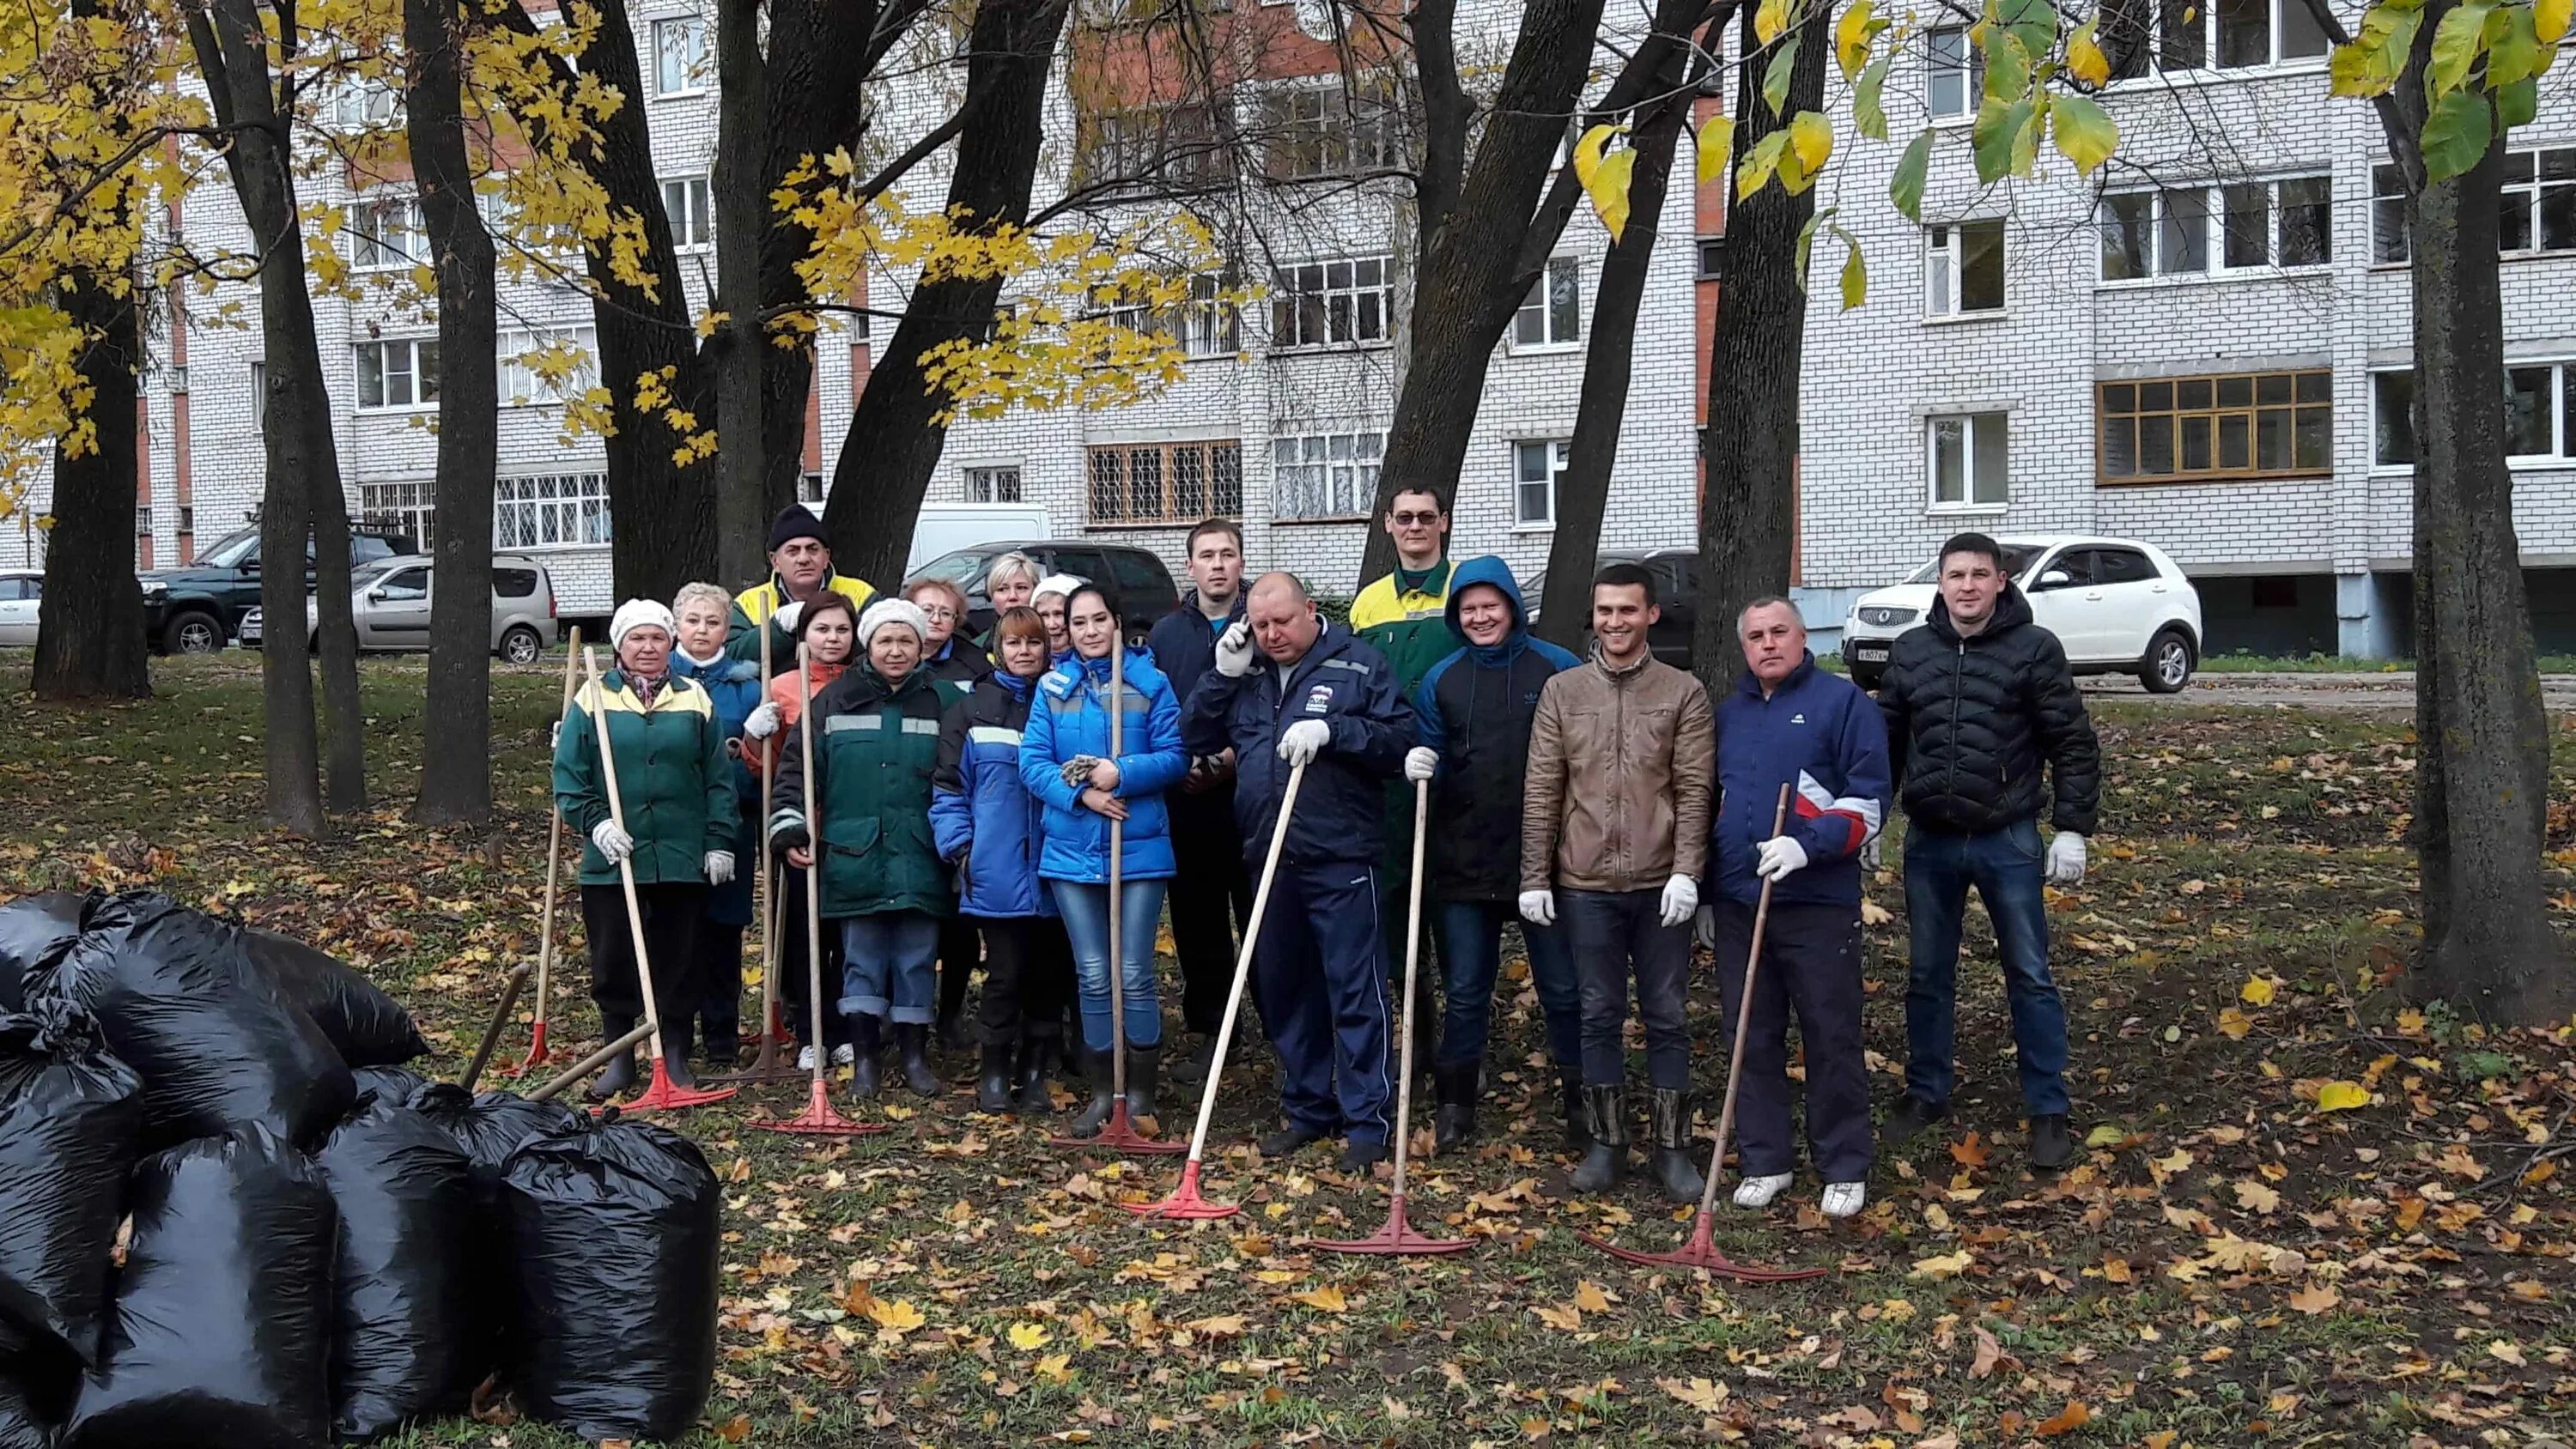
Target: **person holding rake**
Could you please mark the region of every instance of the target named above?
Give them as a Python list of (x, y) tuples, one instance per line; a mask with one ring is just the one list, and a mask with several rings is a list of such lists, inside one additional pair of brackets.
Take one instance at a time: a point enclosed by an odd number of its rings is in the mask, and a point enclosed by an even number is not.
[[(784, 670), (768, 682), (768, 700), (749, 714), (744, 725), (745, 739), (757, 742), (774, 772), (783, 753), (795, 754), (795, 730), (805, 699), (817, 700), (848, 670), (857, 646), (858, 606), (842, 595), (827, 594), (800, 611), (788, 644), (791, 656)], [(773, 959), (790, 963), (805, 958), (807, 870), (779, 869), (779, 946)], [(788, 1031), (800, 1038), (812, 1032), (814, 1016), (806, 999), (807, 973), (788, 968), (779, 981)], [(836, 1009), (821, 1013), (823, 1043), (834, 1065), (852, 1065), (855, 1060), (844, 1019)], [(826, 982), (839, 979), (839, 939), (829, 932), (824, 939)], [(817, 1043), (805, 1041), (796, 1066), (810, 1071)], [(804, 678), (800, 685), (794, 653), (802, 645)]]
[(672, 601), (678, 636), (671, 660), (672, 673), (705, 687), (713, 702), (732, 766), (729, 771), (738, 795), (732, 850), (738, 863), (733, 881), (711, 888), (699, 935), (701, 997), (695, 1003), (671, 1003), (673, 1038), (685, 1058), (694, 1028), (702, 1023), (703, 1060), (715, 1072), (731, 1072), (738, 1056), (743, 940), (755, 912), (752, 864), (759, 855), (759, 784), (754, 756), (744, 754), (744, 723), (765, 701), (766, 687), (757, 660), (734, 660), (725, 655), (730, 597), (715, 584), (696, 582), (682, 586)]

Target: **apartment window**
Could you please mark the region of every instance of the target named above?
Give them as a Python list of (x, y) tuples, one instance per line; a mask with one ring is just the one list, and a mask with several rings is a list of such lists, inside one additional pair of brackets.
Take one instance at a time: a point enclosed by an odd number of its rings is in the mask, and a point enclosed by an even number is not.
[(194, 534), (193, 519), (193, 507), (189, 505), (181, 505), (178, 509), (178, 531), (183, 537)]
[(1383, 256), (1285, 267), (1275, 271), (1271, 346), (1275, 349), (1319, 347), (1383, 342), (1388, 339), (1391, 312), (1390, 259)]
[(1723, 238), (1700, 238), (1696, 244), (1696, 259), (1695, 280), (1713, 280), (1718, 277), (1723, 248)]
[(709, 246), (715, 238), (709, 177), (701, 175), (666, 179), (661, 182), (664, 205), (675, 247), (684, 250)]
[(2227, 268), (2319, 266), (2331, 260), (2331, 181), (2321, 176), (2228, 185), (2222, 189), (2223, 203), (2221, 260)]
[(2105, 195), (2098, 215), (2101, 280), (2119, 281), (2210, 272), (2214, 260), (2223, 268), (2322, 266), (2331, 259), (2332, 202), (2330, 178), (2319, 176), (2209, 187), (2172, 188)]
[(415, 538), (424, 552), (434, 547), (434, 482), (427, 480), (360, 483), (360, 509), (366, 523)]
[(1190, 358), (1231, 355), (1240, 351), (1240, 308), (1225, 296), (1225, 286), (1218, 277), (1201, 275), (1190, 278), (1190, 300), (1172, 308), (1154, 308), (1141, 303), (1111, 303), (1102, 315), (1109, 321), (1132, 330), (1159, 335), (1178, 343)]
[(1022, 480), (1020, 468), (1015, 465), (965, 469), (964, 498), (966, 502), (993, 504), (1018, 503), (1022, 501)]
[(140, 505), (136, 508), (135, 523), (136, 537), (143, 539), (152, 538), (154, 530), (152, 511), (150, 505)]
[(438, 395), (438, 345), (434, 339), (393, 339), (360, 343), (355, 348), (359, 408), (364, 409), (387, 409), (423, 406), (435, 402)]
[(2411, 467), (2417, 459), (2412, 410), (2415, 390), (2411, 370), (2392, 370), (2372, 373), (2373, 419), (2373, 463), (2380, 467)]
[(569, 328), (502, 332), (498, 338), (499, 374), (498, 396), (503, 406), (557, 404), (580, 398), (598, 384), (596, 331), (592, 325), (577, 325)]
[(2381, 163), (2373, 166), (2372, 232), (2373, 230), (2373, 264), (2402, 264), (2409, 261), (2410, 255), (2406, 215), (2406, 190), (2402, 172), (2394, 163)]
[(1574, 345), (1581, 337), (1580, 308), (1581, 263), (1576, 257), (1551, 258), (1514, 317), (1512, 340), (1516, 350)]
[(2506, 416), (2508, 453), (2516, 462), (2576, 458), (2576, 363), (2516, 365), (2507, 369)]
[(502, 478), (496, 482), (495, 547), (504, 550), (605, 545), (613, 540), (605, 474), (588, 473)]
[(250, 413), (254, 436), (264, 436), (268, 396), (267, 378), (264, 360), (253, 360), (248, 363), (249, 383), (251, 398)]
[(2325, 56), (2329, 47), (2325, 37), (2301, 0), (2109, 0), (2100, 29), (2123, 77), (2144, 74), (2151, 53), (2155, 67), (2170, 72), (2212, 68), (2227, 69), (2258, 67)]
[(1928, 29), (1924, 34), (1927, 109), (1934, 118), (1970, 116), (1975, 112), (1982, 83), (1982, 58), (1972, 45), (1967, 27), (1945, 26)]
[(1551, 528), (1555, 521), (1554, 507), (1558, 485), (1570, 458), (1569, 440), (1533, 440), (1513, 443), (1515, 472), (1514, 505), (1515, 528), (1527, 529)]
[(1929, 418), (1927, 422), (1931, 506), (1936, 509), (2001, 509), (2009, 500), (2008, 415), (1999, 411)]
[(1210, 515), (1239, 516), (1242, 510), (1240, 446), (1234, 440), (1164, 444), (1141, 444), (1092, 447), (1087, 454), (1089, 521), (1094, 524), (1188, 524)]
[(809, 472), (800, 475), (798, 489), (798, 500), (809, 505), (825, 503), (825, 476), (818, 472)]
[(2209, 270), (2210, 192), (2205, 188), (2170, 188), (2104, 196), (2099, 217), (2101, 244), (2101, 278), (2105, 281), (2139, 280), (2152, 276), (2196, 274)]
[(2553, 251), (2576, 249), (2576, 146), (2534, 151), (2511, 151), (2504, 158), (2499, 225), (2499, 245), (2502, 252)]
[(701, 16), (685, 16), (653, 21), (650, 31), (655, 59), (657, 94), (665, 96), (697, 94), (704, 90), (712, 59), (708, 25)]
[(1346, 175), (1401, 165), (1404, 158), (1400, 103), (1393, 83), (1372, 77), (1351, 85), (1301, 86), (1266, 91), (1260, 100), (1260, 122), (1266, 142), (1266, 168), (1270, 180), (1283, 181)]
[(360, 131), (389, 128), (402, 118), (401, 96), (388, 82), (376, 78), (359, 78), (335, 84), (325, 106), (326, 119), (335, 130)]
[(1932, 316), (1954, 316), (2001, 310), (2005, 304), (2005, 251), (2004, 222), (1998, 218), (1926, 227), (1926, 313)]
[(166, 373), (167, 391), (173, 395), (185, 395), (190, 391), (188, 369), (185, 363), (176, 363), (167, 368)]
[(1195, 190), (1226, 184), (1234, 179), (1233, 153), (1220, 129), (1217, 112), (1204, 104), (1162, 104), (1104, 110), (1084, 116), (1078, 125), (1075, 170), (1076, 185), (1107, 186), (1151, 181), (1174, 189)]
[(384, 197), (364, 200), (351, 204), (348, 227), (353, 238), (352, 264), (359, 269), (407, 268), (429, 257), (418, 200), (411, 197)]
[(1375, 501), (1384, 430), (1332, 430), (1285, 425), (1273, 440), (1273, 516), (1287, 521), (1367, 517)]
[(2097, 383), (2100, 482), (2110, 484), (2319, 476), (2332, 471), (2332, 374), (2324, 370)]

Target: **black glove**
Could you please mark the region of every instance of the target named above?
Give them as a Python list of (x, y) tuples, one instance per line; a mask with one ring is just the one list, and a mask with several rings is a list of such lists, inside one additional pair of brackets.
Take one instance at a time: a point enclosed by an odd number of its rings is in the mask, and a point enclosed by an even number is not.
[(811, 843), (811, 836), (806, 826), (801, 823), (781, 827), (772, 833), (771, 842), (773, 849), (780, 851), (808, 848)]

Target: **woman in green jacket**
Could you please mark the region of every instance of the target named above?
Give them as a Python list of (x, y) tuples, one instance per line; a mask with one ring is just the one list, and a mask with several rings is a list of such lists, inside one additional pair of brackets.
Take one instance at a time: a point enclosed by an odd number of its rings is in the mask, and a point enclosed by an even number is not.
[(889, 1016), (907, 1084), (922, 1095), (935, 1095), (941, 1086), (926, 1057), (936, 1003), (935, 963), (940, 922), (956, 912), (948, 869), (937, 853), (929, 818), (942, 712), (962, 695), (920, 666), (930, 627), (918, 606), (902, 599), (879, 599), (862, 613), (857, 636), (862, 659), (812, 701), (813, 780), (807, 781), (801, 740), (787, 741), (770, 827), (771, 842), (800, 870), (820, 861), (820, 916), (841, 922), (844, 962), (839, 1008), (851, 1028), (855, 1093), (872, 1096), (879, 1084), (877, 1053)]
[[(703, 687), (670, 671), (676, 626), (667, 607), (639, 598), (619, 606), (609, 630), (617, 667), (581, 689), (560, 731), (554, 756), (553, 787), (563, 817), (586, 835), (579, 878), (595, 1000), (605, 1041), (633, 1030), (645, 1011), (618, 863), (631, 866), (665, 1040), (702, 996), (696, 939), (710, 883), (726, 884), (734, 878), (734, 781), (714, 703)], [(637, 1073), (632, 1051), (613, 1060), (590, 1092), (601, 1101), (633, 1087)], [(612, 818), (593, 709), (609, 732), (623, 821)], [(693, 1086), (683, 1052), (664, 1051), (665, 1066), (676, 1086)]]

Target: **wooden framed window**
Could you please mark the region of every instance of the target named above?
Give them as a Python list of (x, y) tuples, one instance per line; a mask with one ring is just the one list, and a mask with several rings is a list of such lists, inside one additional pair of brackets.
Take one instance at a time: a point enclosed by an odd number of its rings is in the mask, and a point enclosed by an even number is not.
[(2104, 486), (2329, 476), (2332, 470), (2332, 373), (2324, 369), (2097, 383), (2097, 482)]
[(1239, 517), (1242, 510), (1241, 455), (1237, 440), (1102, 445), (1087, 450), (1088, 520), (1092, 525), (1188, 524), (1210, 516)]

